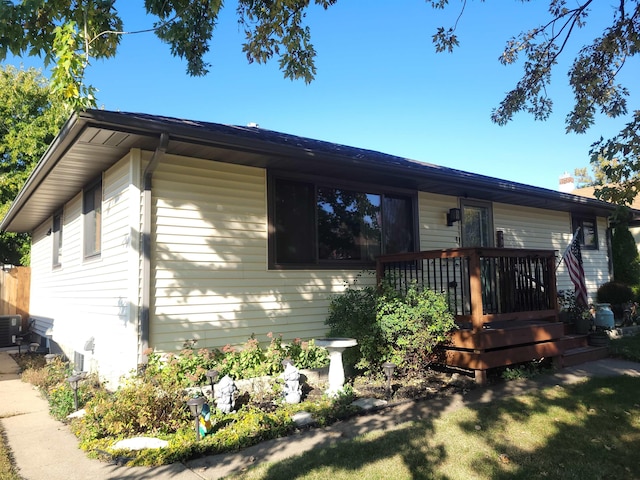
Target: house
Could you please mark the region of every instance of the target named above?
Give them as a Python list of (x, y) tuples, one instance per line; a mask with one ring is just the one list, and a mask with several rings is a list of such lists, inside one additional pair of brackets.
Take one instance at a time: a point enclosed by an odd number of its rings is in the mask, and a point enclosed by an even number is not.
[[(570, 242), (574, 224), (591, 225), (594, 237), (583, 248), (587, 286), (592, 297), (599, 285), (609, 280), (607, 230), (612, 206), (600, 201), (483, 176), (367, 150), (285, 134), (256, 127), (234, 126), (134, 113), (93, 110), (72, 115), (48, 149), (0, 224), (1, 231), (32, 233), (30, 316), (37, 332), (50, 348), (60, 348), (84, 370), (98, 370), (103, 378), (114, 383), (143, 361), (146, 348), (178, 352), (186, 341), (197, 339), (196, 348), (241, 344), (253, 333), (262, 340), (268, 332), (281, 333), (285, 339), (321, 337), (326, 334), (325, 319), (330, 298), (364, 270), (375, 270), (375, 258), (382, 254), (477, 247), (488, 247), (549, 252), (555, 263)], [(573, 288), (562, 264), (557, 271), (557, 289)]]

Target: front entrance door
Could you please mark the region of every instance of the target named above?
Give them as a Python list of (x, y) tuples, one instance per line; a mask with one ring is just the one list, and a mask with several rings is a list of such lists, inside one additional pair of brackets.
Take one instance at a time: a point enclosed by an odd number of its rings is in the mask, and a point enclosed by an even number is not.
[(490, 203), (464, 200), (462, 204), (462, 247), (493, 247), (493, 225), (491, 207)]
[[(493, 240), (493, 222), (491, 204), (486, 202), (462, 200), (461, 204), (462, 208), (462, 247), (491, 247), (494, 245)], [(498, 308), (497, 285), (496, 271), (495, 266), (491, 260), (483, 257), (480, 262), (483, 304), (483, 314), (493, 313), (497, 313)]]

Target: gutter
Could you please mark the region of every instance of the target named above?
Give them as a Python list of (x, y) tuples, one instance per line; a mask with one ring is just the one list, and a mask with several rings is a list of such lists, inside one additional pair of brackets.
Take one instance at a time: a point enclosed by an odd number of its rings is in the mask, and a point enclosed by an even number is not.
[(159, 142), (150, 161), (146, 167), (143, 174), (143, 201), (141, 239), (142, 248), (141, 252), (142, 258), (141, 299), (142, 304), (141, 307), (139, 328), (138, 359), (138, 364), (147, 364), (147, 357), (144, 352), (149, 348), (150, 326), (151, 272), (150, 257), (151, 259), (151, 208), (152, 180), (154, 171), (166, 152), (170, 138), (168, 132), (163, 132), (160, 136)]

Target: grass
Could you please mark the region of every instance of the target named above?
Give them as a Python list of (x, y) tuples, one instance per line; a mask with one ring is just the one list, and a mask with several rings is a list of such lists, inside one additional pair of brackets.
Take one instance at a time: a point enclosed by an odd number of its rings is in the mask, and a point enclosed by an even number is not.
[(610, 341), (609, 352), (610, 356), (621, 358), (633, 361), (640, 362), (640, 335), (635, 335), (631, 336), (625, 336), (621, 338)]
[(610, 378), (595, 378), (577, 385), (549, 388), (528, 395), (516, 397), (491, 404), (465, 408), (438, 418), (415, 422), (395, 431), (372, 434), (328, 448), (314, 450), (279, 463), (262, 465), (233, 478), (240, 480), (295, 479), (426, 479), (542, 479), (546, 478), (579, 479), (640, 479), (640, 465), (637, 461), (637, 447), (640, 443), (640, 379), (629, 377)]
[(23, 480), (18, 474), (13, 464), (11, 453), (9, 449), (7, 444), (5, 435), (4, 430), (0, 423), (0, 479), (5, 480)]

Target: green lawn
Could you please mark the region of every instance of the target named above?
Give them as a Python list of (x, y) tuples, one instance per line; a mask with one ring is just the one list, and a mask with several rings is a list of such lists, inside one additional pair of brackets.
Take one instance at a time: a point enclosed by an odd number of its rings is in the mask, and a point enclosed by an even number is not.
[(372, 434), (325, 449), (318, 449), (279, 463), (259, 466), (235, 478), (244, 480), (257, 479), (403, 479), (577, 479), (640, 479), (640, 463), (637, 459), (640, 446), (640, 379), (629, 377), (593, 379), (578, 385), (549, 388), (539, 392), (498, 402), (494, 404), (468, 408), (434, 419), (415, 422), (393, 432)]
[(632, 336), (625, 336), (621, 338), (610, 341), (609, 353), (611, 356), (633, 361), (640, 362), (640, 335), (634, 335)]
[(7, 445), (4, 430), (0, 424), (0, 479), (5, 480), (22, 480), (20, 476), (17, 474), (12, 462), (10, 451)]

